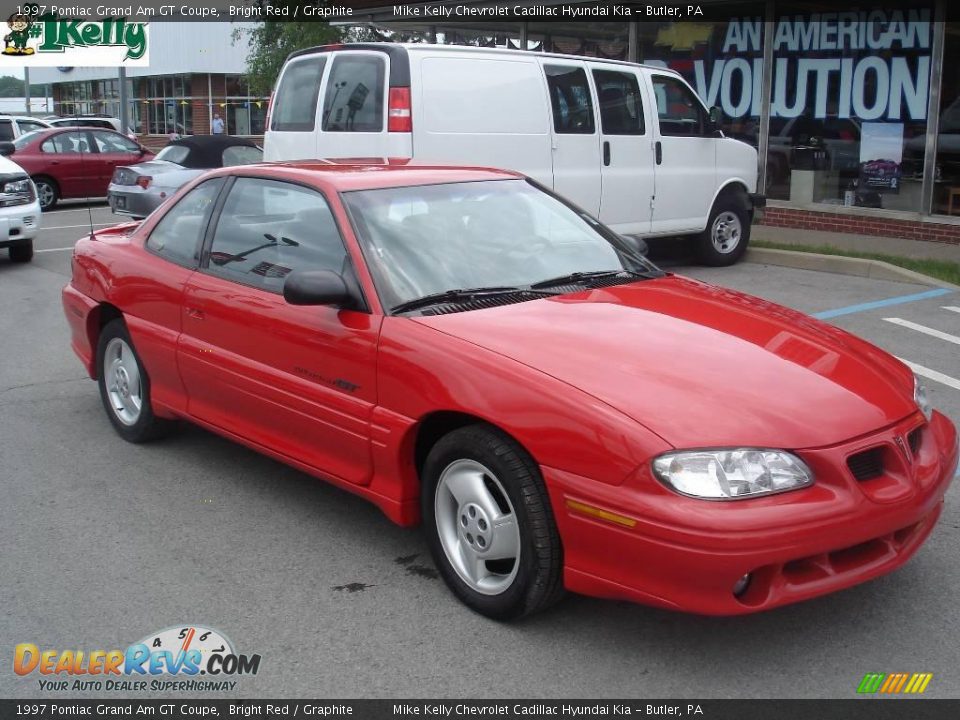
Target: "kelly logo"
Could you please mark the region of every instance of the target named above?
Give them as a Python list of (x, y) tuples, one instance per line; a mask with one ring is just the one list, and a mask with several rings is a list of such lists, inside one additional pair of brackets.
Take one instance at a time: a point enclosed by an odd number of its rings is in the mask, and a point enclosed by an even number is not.
[(857, 688), (857, 693), (864, 694), (923, 694), (933, 677), (933, 673), (866, 673)]

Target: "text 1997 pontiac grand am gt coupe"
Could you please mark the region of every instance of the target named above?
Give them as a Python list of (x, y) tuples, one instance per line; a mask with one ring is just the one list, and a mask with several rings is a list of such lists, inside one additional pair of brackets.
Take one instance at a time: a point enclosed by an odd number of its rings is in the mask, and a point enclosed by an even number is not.
[(536, 611), (558, 599), (564, 589), (706, 614), (735, 614), (767, 609), (845, 588), (895, 569), (912, 556), (932, 531), (958, 460), (957, 433), (949, 420), (929, 407), (923, 388), (901, 362), (856, 337), (770, 302), (659, 271), (620, 237), (568, 203), (515, 173), (473, 168), (302, 162), (227, 168), (196, 179), (143, 223), (108, 228), (78, 242), (63, 299), (75, 351), (99, 386), (108, 417), (121, 436), (136, 443), (159, 435), (176, 419), (190, 420), (367, 498), (401, 525), (422, 522), (437, 566), (453, 592), (474, 610), (503, 620)]

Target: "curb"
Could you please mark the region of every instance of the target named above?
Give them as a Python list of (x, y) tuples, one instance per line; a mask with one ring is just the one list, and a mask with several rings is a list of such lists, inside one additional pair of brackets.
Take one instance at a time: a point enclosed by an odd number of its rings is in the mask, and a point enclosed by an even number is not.
[(833, 255), (765, 248), (749, 247), (743, 259), (747, 262), (780, 266), (898, 282), (905, 282), (955, 290), (960, 290), (960, 286), (882, 261)]

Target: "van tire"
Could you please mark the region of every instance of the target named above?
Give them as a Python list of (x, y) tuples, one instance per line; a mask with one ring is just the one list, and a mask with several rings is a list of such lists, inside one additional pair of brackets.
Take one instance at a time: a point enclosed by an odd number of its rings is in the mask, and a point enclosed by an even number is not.
[(34, 255), (33, 240), (27, 240), (9, 247), (9, 255), (11, 262), (18, 263), (27, 263), (31, 261)]
[(705, 266), (729, 266), (739, 261), (746, 251), (749, 241), (752, 217), (748, 199), (743, 191), (723, 191), (714, 203), (706, 228), (697, 238), (697, 248), (699, 259)]

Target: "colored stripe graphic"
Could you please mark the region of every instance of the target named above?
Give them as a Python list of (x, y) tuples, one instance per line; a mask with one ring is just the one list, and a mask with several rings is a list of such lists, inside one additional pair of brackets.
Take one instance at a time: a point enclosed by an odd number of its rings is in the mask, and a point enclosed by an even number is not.
[(933, 673), (866, 673), (857, 688), (857, 693), (866, 694), (880, 693), (885, 694), (923, 694), (933, 677)]

